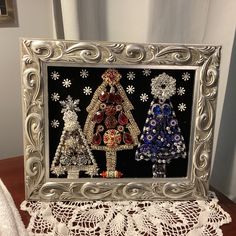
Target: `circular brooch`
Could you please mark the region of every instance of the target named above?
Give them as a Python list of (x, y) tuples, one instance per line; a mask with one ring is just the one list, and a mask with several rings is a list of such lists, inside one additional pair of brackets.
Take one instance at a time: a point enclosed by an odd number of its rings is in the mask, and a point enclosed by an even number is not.
[(106, 145), (110, 148), (114, 148), (120, 144), (122, 136), (121, 138), (121, 136), (120, 132), (114, 129), (110, 129), (108, 130), (104, 133), (103, 140)]
[(151, 86), (151, 91), (152, 95), (156, 98), (158, 98), (163, 101), (164, 101), (167, 99), (168, 99), (176, 93), (176, 80), (172, 77), (166, 74), (167, 73), (163, 73), (158, 76), (152, 79)]

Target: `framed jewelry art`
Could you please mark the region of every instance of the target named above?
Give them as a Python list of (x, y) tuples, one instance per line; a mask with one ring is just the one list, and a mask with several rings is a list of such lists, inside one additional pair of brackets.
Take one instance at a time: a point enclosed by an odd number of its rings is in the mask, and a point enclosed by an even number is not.
[(24, 127), (24, 149), (26, 198), (30, 200), (61, 201), (66, 200), (113, 200), (200, 199), (207, 196), (211, 164), (218, 77), (219, 76), (220, 46), (200, 45), (140, 44), (136, 43), (92, 42), (27, 39), (21, 39), (22, 94)]

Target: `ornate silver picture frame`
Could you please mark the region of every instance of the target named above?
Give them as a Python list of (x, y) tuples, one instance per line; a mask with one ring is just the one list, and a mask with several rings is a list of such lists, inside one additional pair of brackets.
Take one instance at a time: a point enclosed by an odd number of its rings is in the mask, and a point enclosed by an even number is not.
[(21, 39), (22, 97), (23, 109), (25, 179), (26, 199), (51, 201), (84, 200), (165, 200), (199, 199), (207, 197), (211, 164), (218, 79), (219, 75), (220, 47), (207, 45), (184, 45), (99, 42)]

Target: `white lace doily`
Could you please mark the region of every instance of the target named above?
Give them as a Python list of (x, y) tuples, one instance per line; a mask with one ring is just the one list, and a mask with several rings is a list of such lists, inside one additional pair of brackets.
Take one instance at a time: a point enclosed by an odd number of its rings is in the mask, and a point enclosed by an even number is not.
[(209, 193), (209, 200), (203, 201), (140, 201), (135, 201), (107, 202), (99, 201), (77, 202), (53, 202), (49, 203), (24, 201), (21, 205), (21, 209), (29, 212), (31, 216), (30, 222), (28, 228), (29, 235), (52, 235), (63, 236), (68, 235), (73, 236), (77, 235), (90, 236), (142, 236), (175, 236), (179, 235), (184, 236), (216, 236), (223, 235), (220, 226), (227, 223), (231, 222), (231, 216), (219, 206), (218, 201), (214, 193)]

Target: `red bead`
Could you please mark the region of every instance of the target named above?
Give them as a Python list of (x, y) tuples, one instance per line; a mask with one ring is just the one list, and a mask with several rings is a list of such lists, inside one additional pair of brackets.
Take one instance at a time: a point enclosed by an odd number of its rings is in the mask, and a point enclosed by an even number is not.
[(115, 103), (115, 94), (113, 93), (109, 93), (108, 96), (108, 103)]
[(104, 91), (103, 90), (99, 96), (100, 101), (104, 102), (105, 101), (106, 101), (108, 95), (107, 92)]
[(117, 121), (115, 117), (113, 116), (108, 116), (105, 120), (105, 124), (107, 128), (108, 129), (112, 129), (116, 127), (117, 123)]
[(126, 115), (122, 112), (121, 112), (118, 117), (118, 121), (120, 125), (126, 125), (128, 123), (128, 119)]
[(133, 140), (131, 135), (130, 134), (130, 133), (125, 132), (123, 135), (123, 141), (124, 143), (129, 145), (132, 144), (133, 144)]
[(99, 175), (102, 176), (104, 178), (108, 177), (107, 176), (107, 172), (105, 171), (104, 171)]
[(101, 144), (102, 138), (100, 134), (101, 133), (95, 133), (93, 137), (92, 143), (95, 145), (100, 145)]
[(115, 115), (116, 111), (116, 107), (112, 105), (108, 105), (108, 107), (107, 105), (105, 109), (105, 113), (107, 116), (111, 116)]
[(121, 104), (123, 100), (121, 96), (118, 94), (115, 95), (115, 100), (116, 104)]
[(101, 123), (103, 121), (104, 117), (104, 113), (100, 111), (96, 112), (93, 118), (93, 121), (97, 123)]

